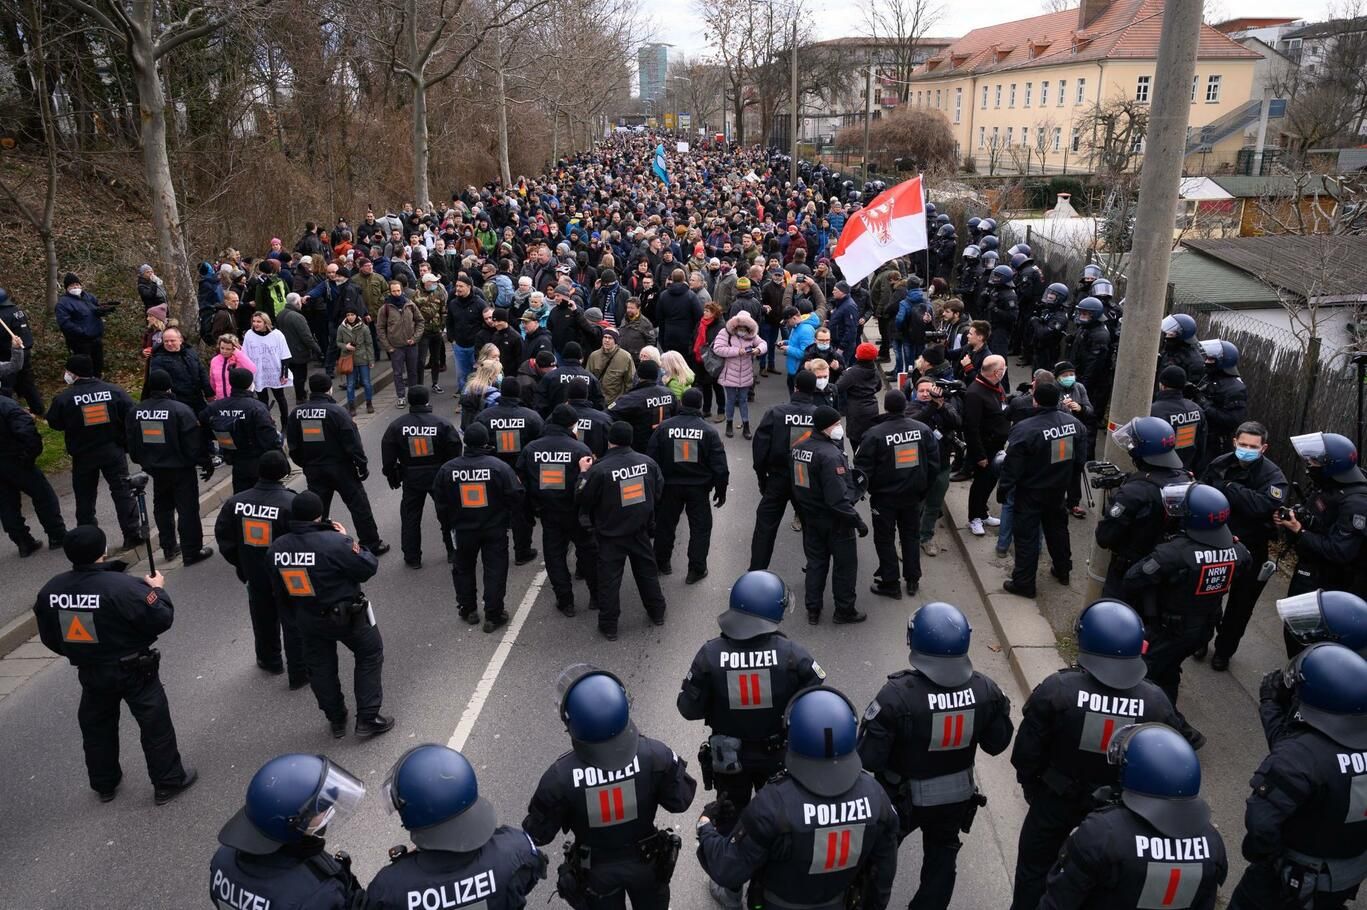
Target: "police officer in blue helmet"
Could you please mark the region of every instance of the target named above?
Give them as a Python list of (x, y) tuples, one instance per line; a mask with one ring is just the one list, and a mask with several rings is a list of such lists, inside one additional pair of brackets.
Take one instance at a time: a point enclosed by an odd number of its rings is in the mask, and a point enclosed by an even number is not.
[(1109, 803), (1089, 814), (1068, 838), (1049, 877), (1040, 910), (1087, 907), (1125, 908), (1160, 907), (1214, 909), (1217, 891), (1229, 873), (1223, 840), (1210, 820), (1209, 806), (1200, 798), (1201, 770), (1196, 754), (1184, 737), (1165, 724), (1147, 723), (1122, 727), (1111, 739), (1106, 758), (1119, 768), (1118, 792)]
[(462, 754), (443, 745), (425, 744), (410, 749), (393, 765), (383, 790), (387, 810), (397, 814), (418, 850), (399, 846), (389, 850), (390, 864), (382, 869), (369, 885), (366, 906), (372, 910), (407, 910), (414, 907), (452, 907), (476, 904), (488, 910), (519, 910), (526, 905), (526, 897), (546, 873), (547, 858), (521, 829), (498, 825), (495, 808), (480, 794), (474, 769)]
[(361, 907), (366, 893), (351, 872), (349, 855), (326, 853), (324, 835), (353, 815), (367, 791), (358, 779), (323, 755), (287, 754), (268, 761), (251, 779), (243, 807), (223, 826), (218, 837), (221, 845), (211, 861), (210, 897), (216, 907), (271, 906), (328, 910)]
[(799, 907), (809, 910), (839, 910), (847, 906), (847, 892), (858, 886), (862, 909), (883, 910), (888, 904), (896, 871), (898, 836), (898, 816), (882, 786), (864, 770), (857, 747), (856, 713), (846, 696), (831, 688), (812, 688), (795, 695), (786, 712), (788, 739), (784, 772), (755, 795), (729, 837), (718, 832), (714, 819), (718, 806), (710, 803), (697, 823), (699, 861), (712, 880), (732, 892), (749, 884), (748, 906)]

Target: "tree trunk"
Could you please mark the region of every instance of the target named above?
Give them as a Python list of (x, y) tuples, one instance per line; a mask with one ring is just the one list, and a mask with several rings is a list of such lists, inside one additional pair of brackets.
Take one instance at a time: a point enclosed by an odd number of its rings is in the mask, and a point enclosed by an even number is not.
[[(158, 69), (153, 38), (149, 31), (135, 26), (131, 33), (130, 55), (138, 96), (144, 169), (150, 199), (152, 219), (163, 269), (170, 285), (167, 289), (173, 315), (184, 325), (196, 325), (196, 294), (187, 251), (180, 228), (180, 218), (169, 159), (165, 96)], [(144, 20), (135, 18), (135, 22), (150, 21), (150, 16)]]
[(407, 5), (406, 30), (409, 76), (413, 84), (412, 127), (415, 206), (427, 208), (429, 197), (428, 169), (429, 161), (429, 137), (427, 117), (427, 89), (425, 69), (425, 62), (419, 59), (419, 42), (417, 7), (416, 0), (409, 0)]
[(495, 61), (495, 77), (497, 116), (497, 143), (498, 159), (502, 183), (505, 188), (510, 187), (512, 182), (509, 155), (508, 109), (505, 80), (505, 62), (502, 52), (501, 29), (494, 28), (490, 33)]
[(552, 170), (555, 164), (559, 159), (559, 144), (560, 114), (558, 108), (553, 112), (553, 139), (552, 162)]

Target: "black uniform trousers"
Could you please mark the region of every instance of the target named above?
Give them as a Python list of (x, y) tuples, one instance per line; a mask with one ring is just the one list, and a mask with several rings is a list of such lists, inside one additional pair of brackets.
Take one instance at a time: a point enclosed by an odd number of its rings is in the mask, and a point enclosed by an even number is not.
[(447, 553), (452, 550), (452, 545), (446, 507), (432, 488), (433, 473), (429, 472), (415, 477), (405, 477), (403, 481), (400, 506), (401, 526), (401, 548), (405, 561), (421, 561), (422, 553), (422, 520), (426, 500), (431, 497)]
[(112, 792), (121, 780), (119, 725), (122, 702), (126, 702), (140, 730), (140, 739), (150, 780), (155, 787), (172, 788), (184, 783), (186, 773), (179, 753), (166, 695), (156, 665), (140, 669), (135, 662), (112, 661), (78, 667), (78, 676), (82, 689), (78, 713), (89, 780), (92, 789), (102, 793)]
[[(889, 586), (899, 585), (899, 578), (918, 583), (921, 575), (919, 542), (922, 505), (920, 500), (906, 500), (899, 502), (899, 496), (889, 495), (871, 498), (872, 535), (879, 563), (875, 576), (876, 581)], [(901, 574), (899, 576), (899, 538), (900, 544)]]
[[(149, 469), (153, 491), (153, 514), (163, 551), (173, 551), (178, 544), (187, 553), (197, 553), (203, 546), (203, 532), (199, 510), (199, 492), (195, 467), (175, 469)], [(177, 519), (179, 523), (179, 534), (177, 534)]]
[(1179, 615), (1164, 615), (1155, 623), (1145, 622), (1149, 645), (1144, 657), (1148, 670), (1147, 677), (1162, 689), (1176, 709), (1182, 670), (1182, 663), (1208, 641), (1216, 616), (1205, 611)]
[(1258, 579), (1268, 556), (1268, 542), (1246, 541), (1252, 558), (1248, 564), (1235, 572), (1219, 623), (1214, 645), (1214, 653), (1227, 660), (1233, 656), (1246, 629), (1257, 602), (1268, 581)]
[(573, 603), (573, 577), (569, 568), (568, 558), (570, 543), (574, 544), (577, 562), (589, 590), (591, 609), (596, 608), (599, 589), (597, 566), (597, 543), (593, 534), (581, 525), (576, 512), (544, 510), (541, 517), (543, 558), (550, 583), (558, 604)]
[(250, 456), (234, 455), (231, 467), (232, 471), (232, 487), (234, 495), (254, 487), (259, 479), (259, 456)]
[(73, 355), (83, 354), (90, 357), (93, 369), (93, 375), (98, 378), (102, 377), (104, 361), (104, 348), (102, 338), (77, 338), (67, 337), (66, 341), (69, 351)]
[(961, 843), (959, 836), (961, 826), (974, 807), (969, 801), (930, 807), (913, 806), (908, 800), (897, 803), (899, 823), (899, 843), (917, 829), (921, 829), (923, 856), (920, 873), (920, 884), (908, 906), (910, 910), (947, 910), (952, 898), (957, 876), (956, 862)]
[(1020, 832), (1012, 902), (1009, 910), (1036, 910), (1046, 889), (1046, 880), (1049, 872), (1058, 858), (1059, 851), (1072, 831), (1089, 813), (1089, 799), (1068, 799), (1039, 784), (1038, 791), (1029, 798), (1029, 806)]
[(35, 465), (30, 464), (26, 466), (8, 465), (0, 474), (0, 526), (15, 544), (28, 542), (33, 537), (23, 513), (21, 494), (26, 494), (31, 498), (34, 511), (49, 540), (61, 540), (66, 532), (57, 496), (45, 476)]
[(338, 493), (350, 512), (357, 539), (362, 545), (372, 549), (381, 541), (368, 497), (354, 467), (347, 465), (324, 464), (306, 467), (304, 471), (308, 490), (318, 495), (322, 501), (325, 519), (330, 517), (330, 510), (334, 493)]
[[(304, 657), (302, 644), (293, 611), (279, 609), (274, 596), (269, 576), (254, 578), (249, 574), (246, 583), (250, 619), (253, 632), (255, 656), (258, 665), (273, 671), (283, 667), (287, 670), (290, 684), (305, 681), (309, 674)], [(281, 643), (283, 638), (283, 661)]]
[(1028, 495), (1022, 487), (1014, 491), (1012, 510), (1012, 533), (1015, 546), (1015, 557), (1012, 579), (1014, 585), (1026, 591), (1035, 591), (1042, 532), (1055, 572), (1065, 575), (1071, 571), (1072, 561), (1068, 514), (1065, 507), (1065, 491), (1031, 491)]
[(30, 355), (21, 369), (5, 386), (5, 392), (17, 400), (21, 398), (27, 402), (28, 408), (34, 415), (40, 417), (45, 416), (45, 406), (40, 392), (37, 386), (33, 369), (32, 356)]
[(671, 564), (677, 528), (681, 516), (686, 512), (689, 526), (689, 540), (687, 552), (688, 568), (700, 572), (706, 570), (713, 522), (711, 507), (708, 497), (711, 487), (707, 485), (666, 484), (656, 518), (655, 555), (657, 564), (667, 566)]
[(854, 528), (836, 526), (823, 516), (803, 512), (801, 516), (803, 525), (802, 536), (805, 558), (805, 608), (810, 613), (822, 612), (828, 575), (832, 576), (832, 598), (836, 615), (843, 615), (855, 612), (857, 573), (857, 556), (856, 533)]
[(535, 517), (532, 504), (528, 498), (524, 497), (520, 505), (513, 509), (511, 517), (511, 528), (515, 558), (523, 559), (532, 552), (532, 536), (535, 523)]
[(658, 570), (653, 549), (645, 535), (610, 536), (599, 533), (596, 537), (598, 551), (599, 629), (616, 631), (620, 615), (620, 590), (626, 565), (629, 560), (642, 604), (652, 620), (663, 619), (666, 608), (666, 602), (660, 586)]
[(454, 561), (452, 567), (452, 575), (459, 614), (465, 616), (477, 612), (478, 593), (475, 573), (477, 562), (482, 556), (484, 591), (484, 613), (487, 620), (505, 615), (505, 599), (509, 566), (508, 527), (476, 530), (456, 530), (451, 533), (454, 539)]
[(309, 674), (311, 687), (320, 708), (331, 721), (344, 721), (347, 716), (347, 706), (341, 687), (338, 669), (337, 644), (341, 644), (353, 653), (354, 661), (353, 679), (358, 721), (372, 721), (380, 710), (382, 699), (383, 642), (378, 627), (371, 625), (365, 611), (348, 615), (345, 605), (335, 613), (323, 615), (303, 608), (293, 608), (291, 612), (301, 640), (303, 657)]
[(595, 861), (586, 874), (586, 886), (589, 893), (587, 904), (588, 910), (625, 910), (628, 899), (633, 910), (668, 910), (670, 903), (670, 885), (658, 882), (653, 867), (635, 858), (599, 864)]
[(791, 500), (791, 488), (788, 474), (774, 471), (767, 476), (761, 490), (761, 499), (757, 508), (754, 530), (752, 535), (750, 571), (766, 570), (770, 565), (778, 531), (786, 510)]
[[(1302, 906), (1281, 897), (1282, 890), (1280, 874), (1272, 864), (1263, 862), (1249, 865), (1233, 893), (1226, 910), (1293, 910)], [(1335, 892), (1316, 892), (1312, 904), (1306, 905), (1316, 910), (1338, 910), (1357, 897), (1360, 885), (1352, 888)]]
[(102, 452), (75, 456), (72, 460), (72, 485), (76, 503), (76, 525), (97, 525), (96, 505), (99, 477), (103, 476), (109, 487), (119, 525), (125, 536), (135, 538), (140, 535), (140, 521), (137, 505), (130, 485), (127, 457), (121, 449), (107, 449)]

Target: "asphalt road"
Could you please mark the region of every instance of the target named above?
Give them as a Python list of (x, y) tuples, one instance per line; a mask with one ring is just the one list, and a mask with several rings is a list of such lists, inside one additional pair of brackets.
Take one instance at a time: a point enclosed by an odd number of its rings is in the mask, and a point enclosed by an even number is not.
[[(552, 685), (561, 667), (586, 660), (617, 672), (629, 687), (638, 726), (685, 756), (694, 756), (704, 727), (680, 719), (673, 705), (678, 686), (698, 645), (713, 635), (730, 583), (746, 569), (756, 497), (747, 444), (738, 434), (728, 444), (733, 480), (727, 504), (716, 516), (709, 578), (685, 587), (682, 551), (673, 560), (679, 571), (663, 581), (670, 612), (664, 628), (650, 627), (629, 579), (624, 588), (621, 639), (613, 644), (598, 638), (580, 586), (581, 614), (569, 620), (556, 612), (538, 562), (512, 570), (508, 599), (513, 623), (491, 636), (458, 620), (435, 520), (425, 522), (426, 567), (407, 570), (398, 551), (398, 501), (376, 469), (367, 485), (384, 537), (396, 546), (368, 588), (386, 644), (385, 711), (398, 717), (394, 732), (372, 741), (333, 740), (309, 690), (289, 693), (282, 677), (268, 677), (254, 666), (244, 591), (222, 559), (166, 573), (179, 621), (160, 642), (165, 680), (184, 758), (202, 773), (196, 788), (166, 807), (154, 807), (132, 721), (122, 723), (125, 781), (116, 801), (101, 805), (87, 785), (75, 712), (79, 691), (73, 668), (56, 661), (0, 702), (0, 767), (7, 770), (0, 788), (0, 906), (22, 908), (98, 906), (187, 907), (206, 904), (207, 866), (219, 825), (237, 808), (251, 774), (269, 757), (287, 751), (325, 752), (372, 788), (362, 811), (329, 839), (332, 847), (349, 851), (363, 882), (373, 876), (391, 845), (407, 842), (397, 820), (383, 811), (378, 790), (393, 760), (417, 742), (454, 742), (479, 769), (482, 791), (499, 807), (501, 822), (518, 824), (540, 773), (569, 745), (555, 713)], [(863, 707), (889, 673), (905, 667), (905, 622), (910, 609), (929, 599), (949, 600), (965, 610), (976, 630), (972, 655), (977, 666), (1000, 683), (1018, 709), (1022, 700), (952, 539), (940, 534), (947, 551), (927, 561), (921, 596), (893, 602), (866, 593), (874, 562), (871, 539), (860, 541), (861, 606), (870, 620), (855, 627), (807, 626), (800, 610), (787, 621), (787, 632), (808, 646), (829, 674), (829, 681)], [(961, 853), (956, 908), (1004, 907), (1007, 901), (1023, 804), (1005, 757), (979, 759), (979, 783), (990, 799)], [(58, 553), (20, 562), (12, 549), (0, 557), (8, 583), (7, 614), (24, 610), (49, 573), (63, 568)], [(687, 847), (674, 878), (674, 907), (712, 907), (692, 850), (691, 826), (706, 798), (702, 793), (688, 813), (659, 821), (682, 826)], [(794, 586), (802, 583), (800, 536), (783, 526), (773, 567)], [(920, 862), (919, 836), (904, 843), (893, 905), (904, 907), (914, 889)], [(378, 455), (380, 433), (394, 415), (392, 390), (378, 393), (379, 414), (361, 422), (368, 452)], [(758, 408), (783, 398), (782, 380), (768, 378), (760, 385)], [(531, 900), (542, 907), (552, 891), (544, 882)], [(449, 414), (454, 403), (448, 393), (437, 405)], [(343, 680), (351, 660), (342, 650)], [(341, 503), (334, 517), (349, 522)]]

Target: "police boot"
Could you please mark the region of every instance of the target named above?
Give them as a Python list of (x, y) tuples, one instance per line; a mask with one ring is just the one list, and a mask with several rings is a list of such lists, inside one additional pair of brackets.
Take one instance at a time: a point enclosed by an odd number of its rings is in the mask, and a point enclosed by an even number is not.
[(41, 543), (36, 539), (31, 536), (24, 540), (17, 542), (20, 558), (26, 558), (39, 551), (42, 547)]
[(187, 567), (204, 561), (212, 557), (214, 551), (212, 547), (202, 547), (196, 552), (184, 554), (183, 565)]
[(897, 600), (902, 600), (901, 586), (896, 582), (884, 582), (875, 577), (873, 583), (870, 588), (871, 593), (880, 596), (888, 597)]
[(364, 738), (380, 735), (387, 732), (393, 728), (395, 721), (393, 717), (376, 714), (373, 719), (358, 719), (356, 723), (356, 735)]
[(163, 805), (169, 802), (193, 786), (197, 780), (198, 774), (194, 768), (186, 767), (184, 771), (184, 779), (180, 784), (169, 787), (154, 787), (154, 801), (156, 805)]

